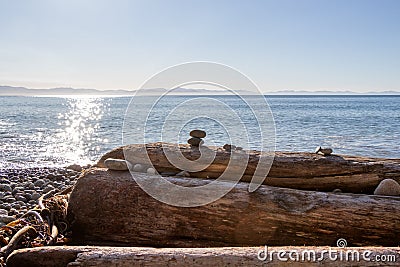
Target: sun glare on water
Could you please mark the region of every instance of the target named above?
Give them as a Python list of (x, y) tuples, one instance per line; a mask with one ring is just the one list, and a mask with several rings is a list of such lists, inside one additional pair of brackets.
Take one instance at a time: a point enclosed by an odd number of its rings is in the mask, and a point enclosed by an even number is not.
[(71, 98), (68, 98), (66, 104), (69, 110), (65, 113), (59, 113), (58, 116), (60, 128), (59, 132), (54, 136), (59, 141), (52, 144), (56, 143), (57, 149), (68, 162), (78, 162), (82, 164), (91, 163), (90, 156), (100, 150), (100, 145), (103, 140), (100, 140), (96, 133), (100, 126), (100, 121), (104, 113), (104, 110), (107, 106), (102, 98), (84, 97), (75, 97)]

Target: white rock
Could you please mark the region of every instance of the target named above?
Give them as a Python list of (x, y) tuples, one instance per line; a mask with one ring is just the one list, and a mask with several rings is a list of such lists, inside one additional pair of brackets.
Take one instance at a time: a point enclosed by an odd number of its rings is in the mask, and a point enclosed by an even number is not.
[(135, 164), (133, 167), (133, 171), (138, 172), (142, 172), (144, 168), (142, 164)]
[(390, 179), (385, 179), (381, 181), (377, 187), (374, 192), (374, 195), (397, 196), (400, 196), (400, 184), (395, 181), (396, 180)]
[(156, 174), (156, 170), (155, 169), (150, 167), (150, 168), (147, 169), (147, 174), (151, 175), (155, 175)]
[(105, 160), (104, 163), (107, 168), (111, 170), (125, 171), (129, 169), (130, 165), (130, 164), (128, 161), (120, 159), (115, 159), (109, 158)]

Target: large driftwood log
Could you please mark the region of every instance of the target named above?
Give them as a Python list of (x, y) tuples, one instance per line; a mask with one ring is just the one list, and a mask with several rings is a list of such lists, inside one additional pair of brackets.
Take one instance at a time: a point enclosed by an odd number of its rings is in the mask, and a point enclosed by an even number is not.
[[(261, 258), (265, 255), (260, 252), (261, 247), (235, 247), (213, 248), (156, 248), (134, 247), (98, 247), (79, 246), (75, 247), (47, 247), (17, 250), (7, 258), (7, 267), (63, 267), (67, 266), (115, 267), (150, 266), (173, 266), (177, 267), (190, 266), (200, 267), (209, 266), (265, 266), (266, 262), (270, 266), (278, 267), (287, 266), (322, 266), (337, 267), (354, 265), (361, 266), (398, 266), (400, 259), (400, 248), (384, 248), (374, 247), (352, 248), (306, 247), (269, 247), (267, 251), (284, 252), (280, 257), (284, 260), (279, 260), (277, 253), (273, 253), (273, 258), (267, 258), (263, 261), (258, 259), (258, 253)], [(334, 251), (330, 260), (328, 250)], [(384, 259), (384, 261), (377, 261), (377, 259)], [(339, 255), (343, 255), (342, 260)]]
[[(263, 184), (267, 185), (306, 190), (313, 190), (330, 192), (336, 189), (340, 189), (344, 192), (359, 193), (372, 193), (381, 180), (387, 178), (391, 178), (400, 182), (400, 159), (386, 159), (344, 156), (336, 155), (326, 156), (310, 153), (276, 152), (273, 163), (267, 178), (264, 180)], [(130, 145), (112, 150), (104, 155), (97, 164), (98, 167), (104, 167), (104, 160), (108, 158), (124, 159), (124, 150), (131, 156), (129, 160), (134, 164), (139, 163), (144, 164), (148, 164), (148, 159), (144, 157), (142, 151), (146, 149), (150, 160), (159, 173), (167, 172), (168, 173), (182, 171), (172, 165), (165, 155), (165, 150), (174, 151), (176, 145), (165, 143), (154, 143), (145, 145)], [(216, 157), (210, 166), (203, 170), (198, 172), (191, 173), (191, 177), (204, 178), (218, 178), (224, 171), (228, 165), (231, 153), (216, 147), (208, 147), (216, 152)], [(247, 167), (241, 180), (248, 182), (251, 180), (260, 158), (264, 154), (257, 151), (244, 151), (249, 157)], [(200, 151), (187, 145), (179, 145), (180, 152), (189, 160), (196, 160), (200, 155)]]
[[(73, 222), (72, 228), (74, 239), (78, 244), (143, 245), (162, 247), (198, 247), (221, 246), (278, 245), (335, 245), (338, 238), (345, 238), (351, 246), (373, 245), (396, 246), (400, 245), (400, 198), (347, 194), (338, 194), (297, 190), (264, 186), (252, 193), (248, 193), (248, 184), (240, 182), (224, 197), (210, 204), (194, 208), (182, 208), (166, 205), (152, 198), (139, 187), (128, 171), (112, 171), (105, 169), (90, 169), (78, 180), (70, 196), (68, 214)], [(205, 184), (208, 180), (191, 178), (169, 178), (175, 184), (197, 186)], [(221, 186), (228, 186), (230, 182), (217, 182)], [(137, 172), (137, 176), (146, 176)]]

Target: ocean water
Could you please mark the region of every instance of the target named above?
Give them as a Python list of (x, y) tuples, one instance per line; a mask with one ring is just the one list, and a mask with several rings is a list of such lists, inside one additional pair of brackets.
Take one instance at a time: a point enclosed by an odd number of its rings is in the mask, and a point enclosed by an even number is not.
[[(205, 129), (208, 134), (204, 142), (210, 145), (222, 145), (235, 139), (234, 144), (255, 149), (260, 148), (266, 144), (261, 142), (261, 131), (250, 109), (240, 99), (230, 96), (204, 97), (196, 97), (201, 102), (189, 102), (189, 106), (172, 116), (175, 106), (185, 101), (193, 100), (194, 96), (169, 96), (160, 101), (145, 118), (147, 123), (145, 133), (140, 126), (140, 119), (146, 111), (144, 107), (155, 99), (148, 97), (136, 98), (137, 103), (126, 112), (132, 97), (69, 97), (0, 97), (0, 168), (44, 166), (64, 166), (71, 163), (85, 164), (94, 162), (104, 153), (125, 143), (153, 142), (158, 141), (186, 142), (189, 130), (197, 127)], [(334, 153), (387, 158), (400, 158), (400, 97), (394, 96), (266, 96), (274, 120), (275, 139), (270, 131), (262, 137), (275, 144), (278, 151), (313, 151), (319, 145), (334, 148)], [(262, 97), (254, 97), (252, 108), (265, 111)], [(240, 126), (232, 114), (237, 114), (248, 134), (247, 139), (240, 130)], [(207, 115), (195, 120), (187, 120), (190, 114), (200, 114), (205, 110)], [(265, 118), (268, 122), (269, 130), (272, 130), (271, 121)], [(215, 105), (214, 100), (227, 105)], [(129, 120), (124, 126), (125, 114)]]

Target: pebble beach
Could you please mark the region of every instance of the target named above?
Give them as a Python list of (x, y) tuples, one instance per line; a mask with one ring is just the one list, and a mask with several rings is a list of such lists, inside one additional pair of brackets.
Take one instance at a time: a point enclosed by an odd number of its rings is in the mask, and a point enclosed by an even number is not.
[(60, 167), (56, 168), (52, 167), (17, 169), (0, 169), (0, 227), (18, 218), (38, 204), (38, 199), (43, 195), (52, 191), (55, 193), (62, 191), (73, 185), (80, 174), (82, 169), (79, 165), (73, 165), (73, 166), (62, 168)]

